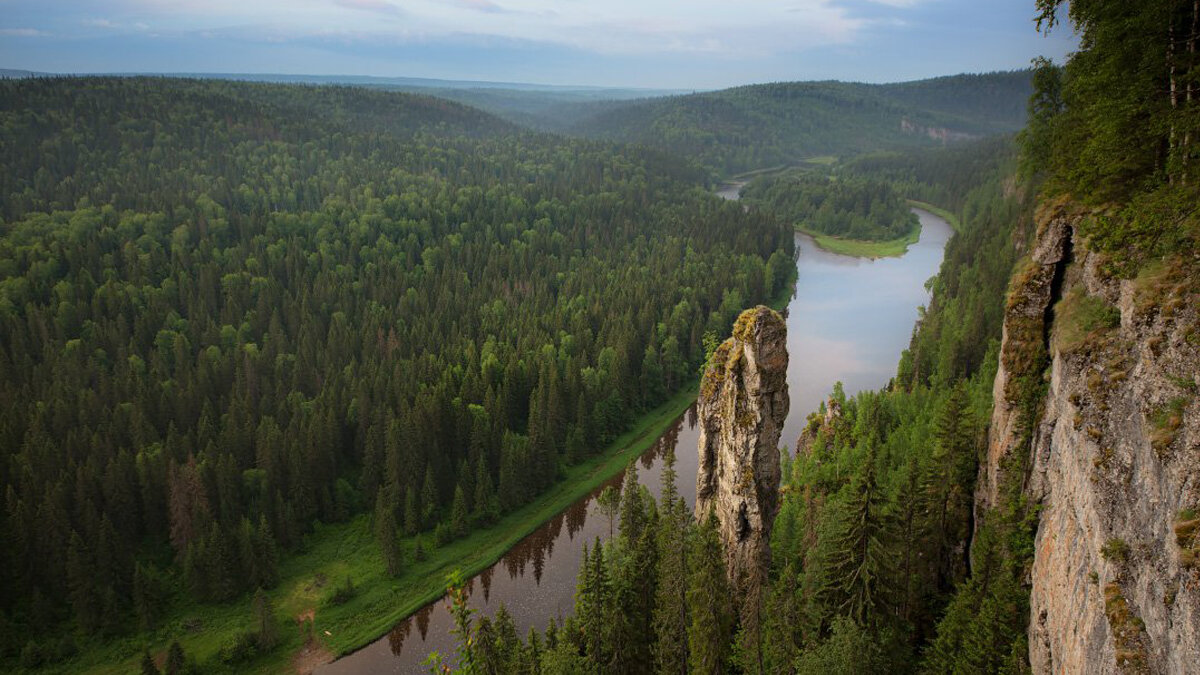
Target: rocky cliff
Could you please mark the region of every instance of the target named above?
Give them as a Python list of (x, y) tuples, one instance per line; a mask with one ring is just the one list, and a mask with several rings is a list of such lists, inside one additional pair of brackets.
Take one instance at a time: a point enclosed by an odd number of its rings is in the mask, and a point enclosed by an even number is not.
[(1108, 276), (1104, 261), (1077, 238), (1077, 225), (1090, 214), (1070, 213), (1058, 204), (1039, 213), (1039, 230), (1027, 264), (1018, 270), (1010, 287), (987, 453), (980, 470), (976, 504), (982, 517), (1009, 494), (1022, 494), (1041, 506), (1031, 570), (1030, 660), (1035, 673), (1200, 673), (1200, 574), (1197, 512), (1200, 508), (1200, 307), (1194, 259), (1148, 266), (1133, 280)]
[(740, 598), (753, 593), (765, 578), (769, 562), (769, 537), (779, 502), (780, 466), (778, 443), (789, 408), (787, 369), (786, 326), (780, 315), (768, 307), (760, 306), (742, 313), (734, 325), (733, 336), (720, 345), (710, 360), (701, 383), (698, 410), (700, 426), (698, 484), (695, 516), (700, 520), (715, 514), (727, 556), (727, 571)]

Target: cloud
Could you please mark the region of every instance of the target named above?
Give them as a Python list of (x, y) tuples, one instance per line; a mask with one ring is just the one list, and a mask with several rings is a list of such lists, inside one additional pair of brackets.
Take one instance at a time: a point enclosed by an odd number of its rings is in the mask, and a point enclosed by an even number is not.
[(399, 7), (385, 0), (334, 0), (334, 4), (344, 8), (384, 14), (398, 14), (402, 12)]
[[(686, 54), (690, 53), (727, 54), (739, 60), (768, 53), (795, 52), (823, 46), (848, 44), (863, 33), (869, 22), (845, 4), (865, 0), (793, 0), (741, 3), (725, 0), (697, 0), (661, 2), (650, 0), (608, 0), (563, 3), (559, 0), (404, 0), (402, 8), (397, 0), (129, 0), (121, 1), (133, 9), (129, 21), (154, 18), (155, 30), (173, 30), (182, 33), (250, 26), (262, 27), (274, 39), (298, 39), (331, 31), (366, 36), (373, 33), (381, 40), (411, 40), (413, 35), (451, 39), (474, 36), (558, 46), (599, 54), (622, 55)], [(497, 14), (519, 16), (513, 20), (497, 21)], [(394, 19), (403, 16), (403, 26)]]
[(32, 28), (0, 28), (0, 35), (15, 37), (42, 37), (49, 36), (51, 33)]
[(121, 28), (119, 24), (105, 18), (93, 18), (91, 19), (84, 19), (81, 23), (87, 26), (111, 29), (116, 29)]
[(497, 13), (505, 13), (510, 11), (490, 0), (454, 0), (454, 4), (464, 8), (480, 12)]

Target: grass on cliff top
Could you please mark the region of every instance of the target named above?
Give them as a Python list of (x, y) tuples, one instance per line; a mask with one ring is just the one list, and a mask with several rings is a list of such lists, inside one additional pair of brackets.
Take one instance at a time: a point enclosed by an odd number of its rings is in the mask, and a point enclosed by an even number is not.
[(1067, 353), (1077, 350), (1097, 339), (1120, 324), (1120, 313), (1117, 308), (1100, 298), (1088, 295), (1079, 287), (1074, 287), (1054, 306), (1053, 347), (1062, 352)]

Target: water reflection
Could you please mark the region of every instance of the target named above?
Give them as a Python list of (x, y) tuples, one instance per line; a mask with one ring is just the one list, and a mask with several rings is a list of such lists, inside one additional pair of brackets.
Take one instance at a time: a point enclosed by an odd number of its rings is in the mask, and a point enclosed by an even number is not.
[[(815, 410), (837, 380), (843, 381), (847, 393), (886, 385), (910, 336), (919, 306), (929, 301), (923, 282), (937, 271), (950, 230), (944, 221), (918, 210), (923, 226), (921, 238), (904, 257), (873, 260), (852, 259), (819, 250), (807, 237), (797, 235), (797, 286), (787, 311), (791, 411), (780, 444), (793, 446), (809, 412)], [(596, 505), (596, 497), (608, 485), (619, 486), (623, 479), (621, 474), (600, 485), (514, 546), (498, 563), (470, 581), (469, 605), (490, 617), (502, 603), (511, 615), (520, 635), (532, 628), (543, 629), (552, 618), (559, 620), (572, 611), (576, 576), (581, 562), (582, 543), (609, 537), (610, 523)], [(396, 626), (386, 637), (317, 671), (321, 673), (425, 673), (421, 664), (432, 650), (446, 655), (454, 651), (453, 620), (441, 599)], [(659, 497), (664, 455), (673, 448), (676, 452), (677, 490), (689, 505), (695, 502), (698, 432), (694, 406), (677, 419), (638, 461), (639, 481)]]

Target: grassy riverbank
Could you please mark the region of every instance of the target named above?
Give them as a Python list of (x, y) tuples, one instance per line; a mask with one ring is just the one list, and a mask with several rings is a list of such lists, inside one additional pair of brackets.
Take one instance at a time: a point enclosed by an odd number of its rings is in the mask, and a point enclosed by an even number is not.
[[(189, 601), (177, 603), (159, 630), (84, 648), (81, 656), (63, 664), (62, 672), (125, 673), (136, 671), (144, 648), (157, 655), (165, 652), (171, 641), (178, 638), (187, 655), (201, 664), (203, 672), (278, 673), (292, 670), (301, 657), (317, 663), (366, 645), (387, 632), (394, 624), (444, 594), (446, 574), (457, 569), (469, 578), (493, 564), (518, 541), (625, 467), (629, 461), (649, 448), (695, 399), (694, 381), (667, 402), (656, 408), (594, 458), (568, 469), (565, 478), (533, 502), (505, 516), (497, 524), (440, 548), (432, 549), (432, 536), (425, 534), (426, 561), (412, 564), (398, 577), (388, 576), (367, 515), (359, 515), (346, 524), (319, 525), (305, 540), (303, 552), (285, 557), (280, 567), (281, 583), (269, 593), (281, 625), (281, 644), (275, 650), (252, 661), (229, 668), (219, 660), (221, 647), (252, 627), (251, 596), (223, 605), (201, 605)], [(310, 611), (321, 649), (304, 654), (304, 638), (294, 618)], [(326, 602), (337, 586), (349, 577), (358, 591), (350, 601), (336, 606)], [(407, 537), (401, 546), (411, 553), (415, 539)]]
[[(399, 577), (388, 576), (367, 514), (361, 514), (347, 523), (321, 525), (305, 537), (302, 551), (285, 557), (280, 566), (280, 584), (269, 593), (280, 622), (281, 643), (276, 649), (251, 661), (229, 666), (220, 661), (221, 647), (253, 627), (250, 595), (223, 605), (202, 605), (190, 600), (179, 579), (173, 580), (178, 600), (158, 630), (94, 644), (81, 645), (81, 655), (47, 672), (111, 674), (137, 672), (144, 648), (161, 661), (172, 639), (180, 642), (189, 658), (199, 663), (205, 673), (276, 673), (301, 671), (371, 643), (404, 618), (443, 595), (447, 574), (457, 569), (468, 579), (498, 561), (513, 545), (624, 468), (634, 458), (645, 452), (694, 401), (697, 382), (691, 381), (672, 398), (640, 419), (633, 427), (596, 456), (567, 470), (565, 477), (535, 501), (505, 516), (493, 526), (439, 548), (432, 548), (432, 535), (422, 536), (427, 558), (418, 564), (410, 561), (416, 539), (407, 537), (401, 544), (410, 563)], [(350, 579), (358, 591), (348, 602), (335, 606), (327, 600), (344, 580)], [(303, 632), (295, 619), (312, 611), (314, 647), (306, 647)], [(792, 284), (770, 304), (777, 309), (785, 307), (791, 296)]]
[(962, 227), (957, 215), (950, 211), (936, 205), (930, 203), (912, 199), (906, 199), (907, 203), (911, 206), (925, 210), (943, 219), (958, 233), (962, 233)]
[(794, 229), (812, 237), (817, 246), (825, 250), (842, 255), (873, 258), (902, 256), (910, 245), (915, 243), (919, 240), (920, 232), (920, 225), (915, 226), (905, 237), (892, 240), (882, 241), (874, 241), (845, 239), (824, 234), (798, 224)]
[[(842, 255), (873, 258), (903, 256), (906, 252), (908, 247), (919, 240), (921, 229), (919, 223), (906, 237), (885, 241), (873, 241), (846, 239), (830, 236), (797, 224), (795, 229), (812, 237), (817, 246), (825, 250)], [(933, 204), (908, 198), (907, 203), (911, 206), (927, 211), (943, 219), (957, 232), (961, 232), (961, 225), (958, 218), (954, 213)]]

